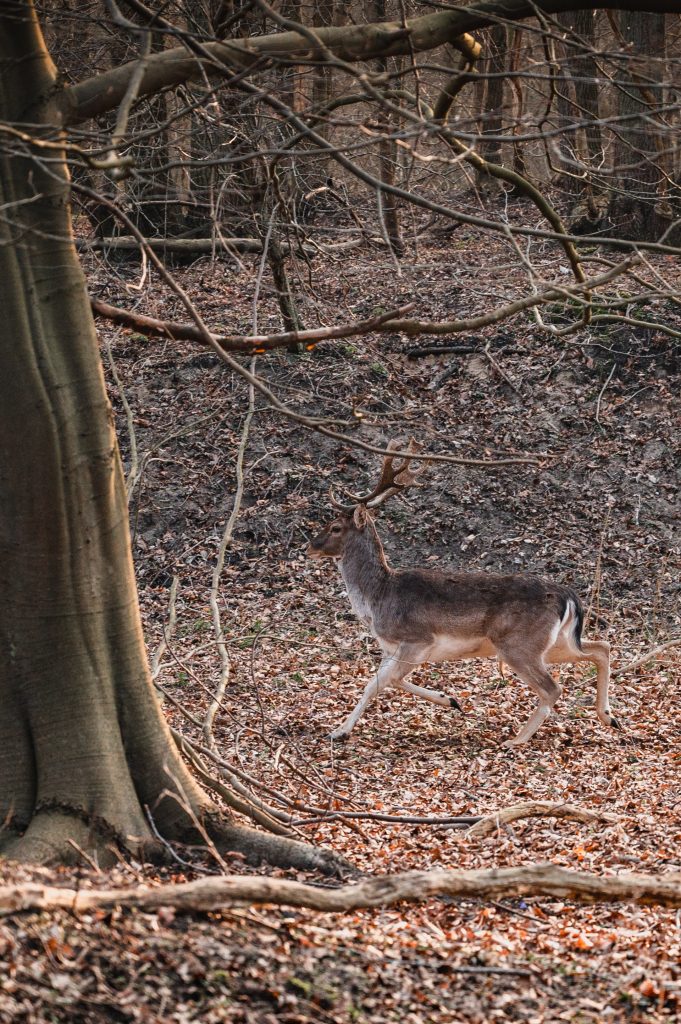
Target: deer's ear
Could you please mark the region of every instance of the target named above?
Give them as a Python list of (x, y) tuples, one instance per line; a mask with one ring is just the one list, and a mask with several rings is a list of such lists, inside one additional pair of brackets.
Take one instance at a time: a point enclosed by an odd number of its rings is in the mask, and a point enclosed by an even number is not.
[(353, 521), (355, 526), (358, 530), (362, 530), (366, 527), (369, 517), (369, 515), (366, 506), (359, 504), (355, 509), (353, 515)]

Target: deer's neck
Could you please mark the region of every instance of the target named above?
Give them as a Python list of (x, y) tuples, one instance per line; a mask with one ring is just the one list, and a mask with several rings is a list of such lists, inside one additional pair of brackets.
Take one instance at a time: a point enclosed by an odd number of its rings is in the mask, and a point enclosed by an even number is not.
[(369, 524), (360, 532), (354, 533), (347, 543), (339, 565), (353, 609), (362, 622), (371, 626), (376, 605), (384, 592), (387, 581), (392, 571), (387, 562), (381, 541), (373, 525)]

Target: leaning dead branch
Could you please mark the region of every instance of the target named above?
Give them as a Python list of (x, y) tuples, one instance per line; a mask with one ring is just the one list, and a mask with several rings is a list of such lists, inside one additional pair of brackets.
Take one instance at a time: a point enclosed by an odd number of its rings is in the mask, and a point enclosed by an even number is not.
[(510, 806), (485, 817), (468, 829), (466, 836), (482, 837), (490, 835), (503, 825), (515, 821), (531, 817), (548, 817), (567, 818), (587, 823), (595, 821), (613, 823), (618, 820), (614, 815), (600, 811), (593, 811), (568, 803), (561, 803), (534, 801)]
[(191, 882), (163, 885), (155, 888), (93, 889), (61, 888), (33, 883), (0, 887), (0, 916), (6, 916), (29, 911), (67, 910), (74, 913), (117, 907), (150, 911), (169, 906), (185, 912), (212, 912), (241, 903), (303, 907), (329, 913), (345, 912), (362, 908), (385, 907), (404, 901), (419, 901), (442, 895), (464, 899), (545, 896), (587, 903), (621, 902), (681, 908), (681, 873), (671, 873), (655, 876), (627, 873), (611, 876), (603, 876), (561, 868), (550, 864), (465, 871), (438, 869), (374, 877), (333, 889), (317, 887), (292, 880), (254, 875), (225, 875), (204, 877)]

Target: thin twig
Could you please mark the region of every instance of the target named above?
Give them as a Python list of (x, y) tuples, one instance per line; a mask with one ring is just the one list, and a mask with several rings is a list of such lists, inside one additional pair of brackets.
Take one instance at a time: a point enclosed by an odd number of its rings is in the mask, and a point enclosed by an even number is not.
[(164, 626), (162, 638), (155, 651), (150, 664), (150, 668), (152, 681), (156, 680), (160, 672), (160, 663), (168, 647), (168, 643), (172, 637), (176, 624), (177, 619), (176, 602), (179, 583), (179, 577), (174, 575), (171, 585), (169, 597), (168, 614), (168, 621), (166, 626)]
[(616, 362), (613, 362), (611, 370), (597, 398), (595, 421), (600, 425), (600, 413), (601, 401), (605, 391), (607, 388), (614, 374), (616, 367)]
[(600, 535), (599, 544), (594, 571), (594, 581), (590, 592), (589, 603), (584, 615), (583, 626), (584, 630), (588, 627), (594, 607), (595, 607), (597, 616), (600, 609), (600, 597), (602, 578), (602, 563), (604, 547), (610, 524), (612, 506), (608, 505), (603, 526)]
[[(221, 668), (219, 681), (214, 698), (206, 713), (203, 728), (204, 739), (209, 749), (215, 749), (215, 741), (213, 731), (214, 720), (222, 701), (230, 674), (230, 661), (223, 630), (219, 606), (219, 588), (226, 552), (232, 538), (235, 525), (241, 508), (244, 486), (244, 460), (251, 422), (255, 412), (255, 392), (253, 386), (249, 384), (248, 391), (248, 406), (238, 450), (235, 469), (236, 479), (236, 488), (232, 508), (223, 533), (213, 573), (209, 601), (211, 610), (215, 640), (218, 648)], [(255, 373), (256, 356), (250, 362), (250, 373)]]
[(520, 395), (521, 391), (512, 379), (503, 369), (491, 353), (490, 348), (492, 341), (491, 338), (484, 349), (484, 354), (492, 366), (497, 372), (516, 393)]
[(126, 478), (126, 495), (128, 503), (140, 475), (138, 452), (133, 412), (127, 398), (126, 392), (118, 373), (116, 363), (113, 356), (109, 339), (105, 337), (105, 346), (112, 375), (117, 388), (120, 400), (124, 410), (129, 439), (130, 459), (130, 468)]

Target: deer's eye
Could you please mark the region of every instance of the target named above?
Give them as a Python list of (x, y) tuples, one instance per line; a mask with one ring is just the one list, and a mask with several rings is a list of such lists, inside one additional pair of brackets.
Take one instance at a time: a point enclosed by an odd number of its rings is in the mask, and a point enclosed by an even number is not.
[(342, 530), (342, 528), (340, 525), (336, 524), (331, 527), (331, 533), (335, 534), (339, 534)]

